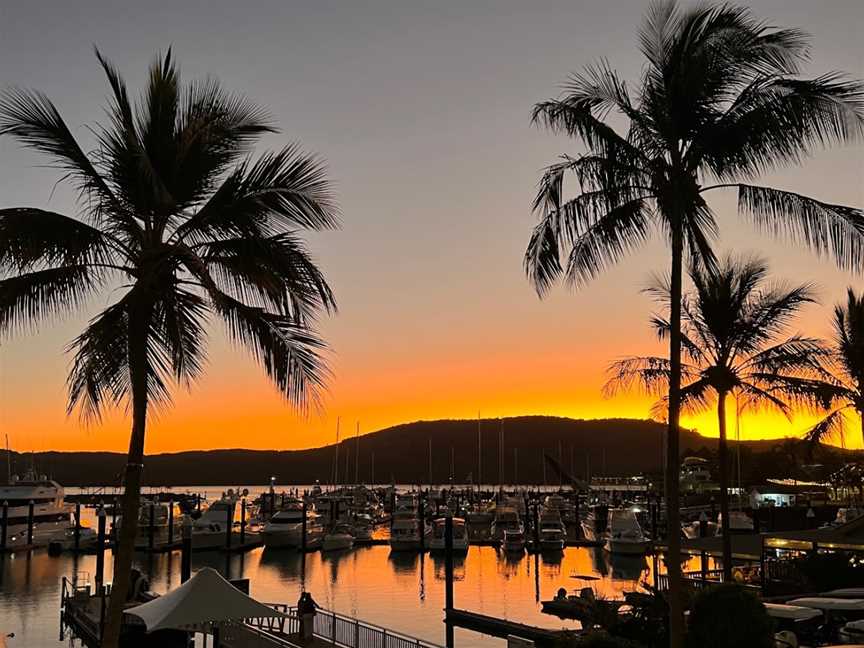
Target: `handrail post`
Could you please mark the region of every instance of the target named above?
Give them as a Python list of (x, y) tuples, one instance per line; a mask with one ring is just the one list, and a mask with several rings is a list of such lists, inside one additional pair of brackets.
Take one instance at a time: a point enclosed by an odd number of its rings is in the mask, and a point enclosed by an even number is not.
[(354, 636), (354, 648), (360, 648), (360, 630), (359, 621), (355, 617), (354, 621), (355, 631)]

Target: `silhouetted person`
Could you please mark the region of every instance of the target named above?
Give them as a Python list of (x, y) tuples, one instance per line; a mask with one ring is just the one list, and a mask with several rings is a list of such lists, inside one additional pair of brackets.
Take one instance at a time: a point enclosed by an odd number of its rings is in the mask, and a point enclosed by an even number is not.
[(308, 592), (303, 592), (298, 601), (298, 615), (300, 619), (300, 632), (302, 640), (312, 641), (314, 630), (314, 619), (318, 605)]

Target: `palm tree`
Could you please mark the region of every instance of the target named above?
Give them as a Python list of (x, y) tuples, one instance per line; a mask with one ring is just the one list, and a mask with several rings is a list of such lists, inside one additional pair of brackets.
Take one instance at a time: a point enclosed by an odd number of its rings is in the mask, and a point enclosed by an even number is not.
[(118, 645), (122, 609), (128, 590), (138, 515), (148, 408), (168, 403), (173, 383), (188, 385), (201, 375), (205, 358), (204, 326), (212, 316), (223, 321), (231, 339), (248, 349), (286, 398), (302, 411), (315, 404), (328, 375), (321, 353), (325, 346), (314, 330), (316, 315), (336, 307), (330, 288), (306, 250), (298, 232), (336, 227), (336, 211), (322, 164), (293, 145), (253, 159), (247, 155), (261, 134), (275, 131), (264, 111), (242, 98), (225, 92), (215, 80), (182, 85), (170, 51), (152, 64), (146, 89), (134, 107), (118, 70), (96, 51), (112, 91), (107, 123), (94, 128), (98, 148), (88, 155), (75, 139), (54, 104), (40, 92), (11, 89), (0, 98), (0, 132), (47, 156), (78, 189), (80, 211), (70, 216), (34, 208), (0, 209), (0, 266), (6, 276), (0, 283), (0, 325), (3, 331), (77, 311), (96, 295), (119, 295), (115, 302), (94, 317), (70, 346), (73, 357), (68, 382), (70, 412), (77, 407), (85, 419), (98, 419), (105, 406), (131, 402), (132, 430), (124, 476), (125, 493), (111, 599), (102, 645), (110, 648)]
[[(682, 10), (673, 2), (658, 2), (651, 7), (639, 35), (640, 50), (646, 60), (634, 93), (604, 61), (570, 78), (561, 97), (535, 105), (533, 122), (581, 140), (587, 152), (575, 157), (565, 156), (544, 172), (533, 207), (540, 217), (525, 253), (525, 270), (541, 296), (562, 276), (572, 287), (586, 283), (659, 231), (671, 247), (670, 373), (666, 476), (672, 647), (681, 646), (683, 627), (680, 592), (678, 485), (680, 381), (680, 305), (684, 257), (712, 266), (711, 244), (717, 232), (716, 219), (704, 196), (711, 189), (737, 189), (739, 210), (771, 233), (783, 233), (822, 254), (833, 256), (844, 268), (860, 268), (864, 255), (864, 215), (861, 210), (831, 204), (791, 192), (744, 183), (764, 172), (799, 162), (816, 146), (851, 140), (861, 134), (864, 123), (864, 84), (833, 73), (811, 79), (800, 78), (800, 66), (807, 60), (808, 36), (800, 30), (771, 28), (754, 18), (748, 9), (723, 4)], [(574, 197), (565, 197), (564, 176), (573, 173), (579, 185)]]
[(831, 345), (831, 355), (827, 368), (828, 377), (820, 381), (816, 390), (818, 404), (831, 411), (806, 433), (806, 437), (813, 445), (843, 435), (848, 422), (848, 414), (854, 411), (860, 418), (861, 431), (864, 438), (864, 294), (858, 297), (850, 287), (845, 305), (839, 304), (835, 307)]
[[(739, 261), (727, 258), (712, 270), (691, 267), (689, 275), (694, 287), (693, 293), (682, 296), (682, 349), (686, 362), (682, 362), (681, 375), (686, 384), (680, 388), (681, 409), (696, 412), (716, 407), (719, 432), (718, 456), (724, 580), (731, 581), (732, 560), (729, 528), (728, 465), (726, 402), (728, 396), (740, 397), (744, 407), (755, 408), (770, 406), (789, 416), (791, 410), (781, 396), (792, 380), (819, 371), (819, 357), (825, 353), (819, 340), (795, 335), (778, 342), (777, 338), (784, 333), (801, 306), (813, 301), (810, 287), (805, 285), (788, 288), (779, 285), (766, 287), (768, 268), (761, 260)], [(629, 357), (616, 362), (610, 368), (610, 379), (606, 386), (607, 394), (636, 385), (662, 398), (656, 410), (666, 411), (671, 370), (669, 360), (658, 357)], [(651, 322), (662, 340), (670, 335), (670, 322), (662, 316), (655, 316)], [(666, 281), (649, 290), (668, 308), (671, 289)]]

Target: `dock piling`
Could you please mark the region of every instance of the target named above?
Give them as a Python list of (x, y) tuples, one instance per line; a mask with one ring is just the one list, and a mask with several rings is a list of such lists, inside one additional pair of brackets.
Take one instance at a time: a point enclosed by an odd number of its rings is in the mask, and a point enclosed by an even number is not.
[(104, 558), (105, 540), (106, 518), (104, 507), (101, 504), (97, 513), (97, 532), (96, 563), (95, 586), (97, 594), (101, 593), (104, 581)]
[(32, 546), (33, 542), (34, 518), (34, 509), (35, 503), (31, 498), (28, 505), (27, 530), (27, 541), (26, 543), (28, 548)]
[(0, 551), (5, 551), (7, 547), (8, 510), (9, 506), (8, 501), (4, 501), (2, 507), (2, 520), (0, 520)]
[(174, 518), (173, 499), (173, 495), (170, 495), (168, 503), (168, 546), (173, 545), (174, 539)]
[[(307, 550), (307, 522), (308, 502), (304, 497), (302, 504), (302, 511), (301, 534), (301, 550), (304, 554)], [(305, 557), (304, 562), (305, 564)]]
[(245, 538), (246, 516), (246, 500), (244, 496), (241, 500), (241, 511), (240, 534), (240, 542), (241, 546), (245, 544)]
[(149, 505), (148, 535), (148, 548), (151, 553), (154, 549), (155, 518), (155, 506), (152, 501)]
[(183, 523), (181, 551), (181, 583), (186, 582), (191, 576), (192, 535), (192, 523), (190, 518), (186, 517)]
[(74, 551), (77, 553), (80, 549), (81, 511), (81, 506), (80, 501), (76, 501), (75, 506), (75, 513), (74, 536)]
[[(452, 515), (448, 514), (445, 519), (445, 604), (446, 614), (450, 614), (453, 609), (454, 605), (453, 546), (453, 520)], [(454, 631), (452, 623), (445, 623), (446, 629), (446, 644), (447, 648), (453, 648), (454, 644)]]
[(230, 550), (231, 547), (233, 518), (233, 508), (234, 506), (232, 502), (227, 508), (226, 517), (227, 517), (226, 524), (226, 540), (225, 538), (226, 545), (226, 549)]

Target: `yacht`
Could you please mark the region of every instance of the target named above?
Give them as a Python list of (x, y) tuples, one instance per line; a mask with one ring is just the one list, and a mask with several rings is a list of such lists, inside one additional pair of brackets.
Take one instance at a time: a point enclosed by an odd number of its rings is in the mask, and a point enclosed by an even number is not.
[[(431, 529), (427, 533), (427, 547), (432, 551), (444, 551), (446, 548), (446, 539), (445, 535), (446, 527), (446, 518), (439, 518), (433, 521)], [(464, 518), (452, 517), (453, 531), (453, 551), (456, 553), (465, 553), (468, 551), (469, 543), (466, 523)]]
[(229, 519), (231, 523), (232, 531), (235, 524), (240, 524), (238, 498), (230, 489), (227, 494), (223, 494), (221, 498), (213, 502), (192, 524), (192, 549), (203, 549), (218, 548), (226, 545), (226, 538), (228, 531)]
[(526, 543), (525, 533), (520, 530), (505, 530), (502, 545), (504, 552), (511, 553), (520, 554), (525, 551)]
[(581, 522), (583, 536), (586, 541), (600, 543), (605, 541), (608, 528), (608, 506), (604, 504), (597, 504), (589, 507), (588, 513)]
[(492, 538), (500, 542), (504, 540), (504, 531), (519, 531), (524, 533), (524, 528), (520, 520), (519, 514), (515, 508), (507, 506), (497, 506), (494, 520), (492, 524), (491, 533)]
[(392, 551), (412, 551), (421, 549), (422, 537), (421, 522), (418, 518), (417, 498), (412, 494), (404, 494), (396, 496), (395, 509), (392, 515), (390, 545)]
[(467, 520), (470, 525), (490, 525), (494, 518), (494, 503), (488, 500), (483, 500), (470, 506), (467, 512)]
[[(148, 549), (152, 546), (156, 547), (182, 541), (182, 534), (183, 515), (178, 502), (163, 502), (156, 500), (142, 499), (140, 502), (137, 529), (135, 540), (135, 549)], [(118, 516), (112, 528), (112, 533), (116, 539), (122, 526), (122, 516)]]
[(607, 551), (612, 554), (641, 555), (648, 550), (650, 542), (644, 535), (635, 514), (632, 510), (624, 508), (618, 508), (609, 510), (609, 531), (604, 546)]
[[(289, 501), (266, 522), (261, 529), (261, 536), (265, 546), (270, 547), (301, 548), (302, 544), (303, 504), (298, 498)], [(307, 507), (306, 516), (306, 548), (314, 548), (320, 546), (324, 533), (320, 517), (312, 507)]]
[(575, 508), (572, 500), (565, 497), (561, 494), (553, 494), (546, 497), (544, 501), (544, 508), (557, 510), (560, 515), (562, 523), (565, 525), (574, 524), (577, 520)]
[(353, 516), (352, 534), (356, 542), (362, 543), (371, 541), (373, 536), (374, 522), (372, 516), (367, 513), (358, 513)]
[(351, 526), (345, 523), (338, 523), (330, 531), (323, 536), (322, 545), (322, 551), (329, 551), (344, 550), (352, 548), (354, 543), (354, 538)]
[(46, 545), (56, 540), (62, 540), (65, 536), (66, 532), (74, 527), (73, 513), (71, 509), (64, 506), (64, 491), (61, 485), (43, 475), (38, 475), (32, 470), (20, 477), (16, 475), (11, 477), (8, 485), (0, 486), (0, 502), (8, 503), (6, 547), (11, 548), (27, 546), (27, 532), (30, 501), (33, 501), (33, 545)]
[(566, 531), (559, 512), (557, 509), (553, 509), (545, 508), (539, 518), (539, 542), (541, 551), (563, 551), (566, 540)]
[[(729, 530), (731, 535), (736, 535), (751, 534), (755, 532), (753, 519), (742, 511), (730, 511), (729, 522)], [(713, 537), (722, 535), (722, 514), (718, 514), (716, 522), (706, 521), (706, 537)], [(691, 539), (699, 538), (701, 535), (701, 524), (699, 519), (684, 526), (683, 529), (686, 538)]]

